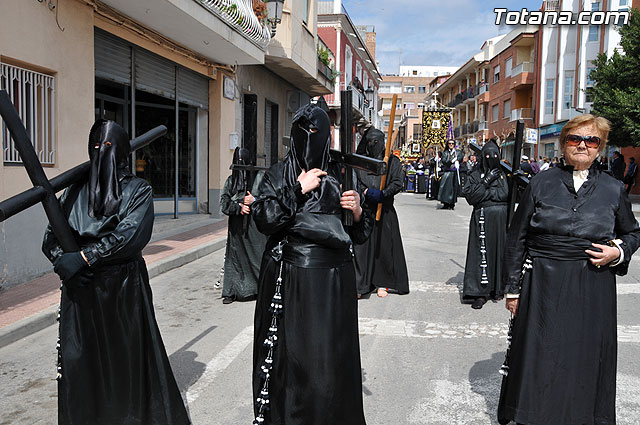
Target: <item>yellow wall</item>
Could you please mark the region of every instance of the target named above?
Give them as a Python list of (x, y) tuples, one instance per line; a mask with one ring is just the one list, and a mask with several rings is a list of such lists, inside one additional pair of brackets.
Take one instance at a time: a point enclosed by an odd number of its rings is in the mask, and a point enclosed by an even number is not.
[[(37, 67), (52, 71), (55, 77), (55, 109), (56, 145), (57, 153), (55, 166), (46, 169), (47, 175), (52, 177), (88, 159), (87, 144), (89, 130), (94, 121), (93, 9), (79, 2), (72, 0), (60, 0), (58, 7), (58, 19), (64, 31), (59, 29), (55, 19), (55, 11), (50, 11), (45, 2), (18, 0), (3, 0), (0, 16), (0, 56), (9, 62), (13, 60)], [(0, 199), (4, 199), (31, 187), (23, 166), (4, 166), (0, 160)]]

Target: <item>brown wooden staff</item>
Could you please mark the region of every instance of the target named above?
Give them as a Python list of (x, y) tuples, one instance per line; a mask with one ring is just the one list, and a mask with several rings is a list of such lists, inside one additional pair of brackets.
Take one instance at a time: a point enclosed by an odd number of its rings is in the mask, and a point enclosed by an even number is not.
[[(392, 106), (390, 114), (390, 119), (388, 127), (388, 134), (385, 152), (384, 161), (387, 166), (387, 173), (383, 174), (381, 178), (380, 186), (380, 190), (383, 191), (386, 185), (386, 180), (387, 174), (389, 170), (388, 164), (392, 146), (397, 135), (397, 129), (394, 133), (395, 115), (398, 95), (394, 93), (392, 100)], [(382, 213), (382, 202), (377, 205), (376, 221), (380, 221)]]

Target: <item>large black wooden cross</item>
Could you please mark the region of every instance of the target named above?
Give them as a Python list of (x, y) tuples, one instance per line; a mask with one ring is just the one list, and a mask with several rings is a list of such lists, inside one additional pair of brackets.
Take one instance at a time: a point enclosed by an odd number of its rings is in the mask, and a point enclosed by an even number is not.
[[(65, 172), (50, 180), (46, 176), (36, 154), (35, 150), (8, 94), (5, 90), (0, 90), (0, 113), (13, 138), (16, 149), (19, 153), (25, 168), (34, 187), (26, 191), (0, 202), (0, 222), (38, 203), (42, 202), (53, 231), (65, 252), (76, 252), (79, 248), (59, 202), (54, 194), (76, 182), (86, 180), (90, 167), (90, 162), (88, 161)], [(166, 133), (168, 129), (164, 126), (159, 126), (142, 135), (130, 141), (132, 152), (149, 144)]]
[[(332, 150), (330, 152), (332, 160), (344, 166), (345, 169), (342, 186), (342, 190), (346, 191), (355, 189), (355, 185), (352, 168), (355, 168), (366, 171), (371, 174), (381, 175), (386, 173), (387, 165), (384, 161), (353, 153), (354, 136), (353, 115), (352, 107), (353, 103), (353, 94), (351, 90), (341, 91), (341, 101), (340, 144), (341, 148), (340, 151)], [(343, 224), (348, 226), (353, 225), (353, 215), (351, 211), (343, 210)]]
[[(518, 190), (524, 188), (529, 184), (529, 180), (520, 170), (520, 160), (523, 142), (524, 132), (524, 120), (518, 120), (516, 127), (516, 132), (514, 144), (514, 150), (512, 166), (502, 161), (500, 164), (503, 171), (509, 177), (509, 206), (507, 220), (507, 227), (509, 227), (511, 219), (514, 213)], [(482, 159), (481, 153), (483, 148), (474, 143), (470, 143), (469, 146), (479, 158), (478, 163), (481, 163)]]

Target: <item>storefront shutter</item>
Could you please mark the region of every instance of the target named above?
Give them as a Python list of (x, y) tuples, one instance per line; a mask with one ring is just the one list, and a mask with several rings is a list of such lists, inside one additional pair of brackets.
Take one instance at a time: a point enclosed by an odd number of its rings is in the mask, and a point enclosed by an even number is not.
[(131, 47), (126, 42), (103, 31), (96, 29), (94, 35), (95, 55), (95, 73), (96, 77), (120, 83), (126, 85), (131, 85)]
[(209, 91), (208, 79), (187, 69), (181, 68), (178, 75), (178, 93), (179, 101), (202, 109), (208, 110), (208, 97)]
[(135, 77), (136, 83), (136, 89), (171, 99), (175, 99), (175, 66), (172, 62), (145, 50), (140, 49), (136, 49), (135, 63), (136, 67)]

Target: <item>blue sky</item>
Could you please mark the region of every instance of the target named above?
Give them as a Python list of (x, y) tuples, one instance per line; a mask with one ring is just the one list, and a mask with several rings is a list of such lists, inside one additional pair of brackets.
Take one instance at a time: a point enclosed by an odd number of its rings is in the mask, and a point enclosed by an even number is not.
[(401, 61), (402, 65), (436, 65), (459, 66), (465, 63), (473, 54), (477, 53), (485, 40), (499, 34), (499, 28), (494, 24), (495, 20), (494, 8), (539, 10), (542, 0), (410, 0), (343, 0), (343, 4), (355, 25), (374, 25), (377, 33), (376, 60), (380, 61), (380, 70), (382, 74), (398, 73), (399, 49), (402, 49)]

